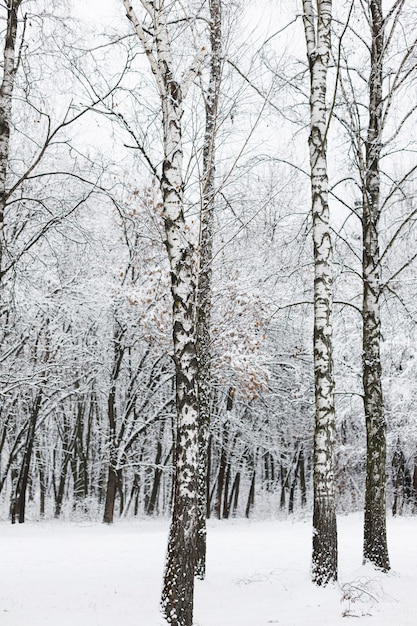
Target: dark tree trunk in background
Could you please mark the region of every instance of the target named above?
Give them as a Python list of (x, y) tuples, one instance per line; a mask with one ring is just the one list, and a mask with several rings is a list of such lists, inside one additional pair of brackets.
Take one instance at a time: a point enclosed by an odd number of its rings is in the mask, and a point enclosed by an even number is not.
[(227, 422), (223, 425), (222, 433), (219, 466), (217, 481), (216, 497), (214, 507), (215, 516), (219, 519), (221, 519), (222, 515), (223, 493), (225, 484), (227, 465), (228, 430)]
[(299, 470), (300, 478), (301, 500), (301, 504), (304, 508), (307, 502), (307, 490), (306, 486), (305, 465), (304, 447), (302, 444), (301, 446), (299, 458)]
[(209, 435), (207, 444), (206, 471), (206, 485), (205, 489), (206, 497), (206, 519), (210, 518), (211, 512), (211, 502), (212, 498), (211, 496), (210, 487), (212, 463), (212, 435)]
[(36, 457), (38, 468), (39, 477), (40, 499), (40, 506), (39, 513), (42, 518), (45, 514), (46, 490), (46, 477), (43, 459), (39, 450), (38, 449), (36, 453)]
[[(157, 504), (159, 492), (162, 473), (161, 465), (162, 457), (162, 445), (160, 440), (158, 440), (157, 445), (157, 450), (155, 459), (155, 463), (154, 476), (152, 488), (147, 509), (147, 515), (153, 515), (157, 510)], [(160, 430), (160, 438), (162, 434), (162, 430)]]
[(108, 440), (109, 442), (109, 463), (103, 523), (113, 524), (115, 503), (118, 488), (118, 449), (117, 420), (116, 389), (124, 354), (123, 338), (126, 331), (125, 327), (120, 324), (117, 319), (117, 310), (114, 315), (113, 356), (113, 365), (111, 374), (110, 387), (107, 402), (107, 408), (109, 428)]
[(255, 470), (253, 470), (247, 502), (245, 512), (245, 517), (248, 518), (250, 517), (250, 514), (254, 506), (255, 500), (255, 488), (256, 474)]
[(236, 515), (238, 506), (240, 490), (240, 472), (238, 472), (235, 477), (230, 494), (229, 508), (232, 512), (233, 515)]
[(11, 520), (14, 524), (17, 516), (19, 523), (25, 523), (26, 494), (28, 483), (31, 462), (35, 436), (37, 422), (42, 400), (42, 393), (38, 390), (35, 400), (30, 418), (23, 456), (22, 463), (13, 498), (11, 510)]
[(114, 519), (114, 509), (116, 497), (118, 486), (118, 478), (117, 471), (114, 465), (114, 460), (111, 459), (109, 464), (108, 473), (106, 495), (105, 505), (104, 509), (103, 522), (107, 524), (112, 524)]
[(405, 456), (402, 449), (400, 441), (398, 441), (392, 457), (392, 486), (393, 490), (392, 511), (392, 516), (400, 515), (402, 514), (404, 504), (410, 502), (411, 490), (411, 476), (407, 468)]

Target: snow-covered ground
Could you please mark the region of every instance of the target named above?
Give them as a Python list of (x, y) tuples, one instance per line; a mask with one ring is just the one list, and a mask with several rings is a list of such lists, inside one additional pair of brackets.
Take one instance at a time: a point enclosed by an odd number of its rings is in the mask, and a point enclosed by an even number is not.
[[(295, 521), (246, 521), (209, 522), (208, 557), (208, 573), (206, 581), (196, 583), (195, 626), (262, 626), (270, 624), (285, 626), (335, 626), (349, 622), (382, 626), (416, 626), (417, 619), (417, 518), (400, 518), (389, 520), (389, 543), (392, 571), (385, 575), (361, 564), (362, 515), (339, 516), (340, 583), (322, 590), (311, 585), (309, 574), (311, 539), (311, 522)], [(158, 607), (168, 527), (167, 520), (121, 521), (110, 527), (97, 523), (35, 522), (12, 526), (4, 521), (0, 525), (0, 625), (6, 626), (165, 626)]]

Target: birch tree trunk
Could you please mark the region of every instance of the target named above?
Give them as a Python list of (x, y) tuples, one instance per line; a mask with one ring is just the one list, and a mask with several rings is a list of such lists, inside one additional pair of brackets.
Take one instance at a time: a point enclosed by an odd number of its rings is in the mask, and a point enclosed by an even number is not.
[(22, 0), (7, 0), (6, 4), (7, 12), (7, 22), (5, 34), (5, 39), (3, 55), (3, 74), (0, 89), (0, 277), (3, 263), (4, 243), (4, 237), (3, 233), (4, 225), (4, 215), (7, 198), (7, 193), (6, 182), (8, 167), (10, 139), (10, 133), (12, 109), (12, 97), (14, 88), (15, 78), (18, 63), (16, 50), (18, 18), (17, 14)]
[(210, 0), (210, 30), (211, 52), (210, 77), (206, 99), (206, 122), (203, 152), (203, 174), (201, 195), (200, 248), (199, 260), (200, 264), (197, 288), (196, 334), (198, 362), (199, 443), (198, 498), (198, 523), (196, 576), (201, 579), (205, 578), (206, 558), (207, 475), (207, 447), (211, 410), (211, 334), (210, 327), (212, 303), (212, 270), (215, 181), (215, 147), (219, 93), (221, 80), (222, 62), (221, 0)]
[(315, 13), (312, 0), (303, 0), (304, 26), (310, 74), (310, 134), (309, 138), (312, 204), (314, 261), (314, 352), (315, 398), (314, 464), (313, 477), (314, 496), (313, 527), (312, 578), (317, 585), (324, 585), (337, 579), (337, 534), (334, 485), (334, 466), (333, 455), (335, 428), (334, 386), (332, 346), (332, 309), (333, 297), (332, 246), (329, 226), (328, 181), (326, 154), (326, 137), (328, 121), (326, 105), (327, 73), (331, 42), (330, 32), (332, 16), (332, 4), (330, 0), (317, 0)]
[(183, 206), (183, 159), (182, 130), (183, 98), (198, 73), (200, 64), (205, 54), (205, 49), (201, 50), (181, 83), (175, 79), (167, 22), (167, 10), (164, 5), (141, 0), (142, 5), (152, 19), (154, 31), (152, 40), (147, 36), (129, 1), (122, 0), (128, 17), (132, 23), (145, 51), (158, 87), (161, 103), (163, 126), (163, 143), (164, 151), (161, 187), (167, 252), (171, 271), (171, 290), (173, 302), (172, 317), (175, 371), (176, 375), (176, 432), (173, 510), (169, 536), (161, 604), (165, 619), (174, 626), (192, 626), (195, 565), (196, 561), (197, 521), (198, 429), (197, 364), (195, 316), (196, 286), (194, 272), (194, 250), (185, 221)]
[(197, 373), (195, 325), (195, 284), (193, 272), (193, 246), (188, 240), (183, 212), (182, 149), (181, 129), (182, 103), (181, 86), (169, 76), (165, 76), (167, 92), (163, 102), (164, 114), (164, 137), (165, 151), (162, 186), (167, 251), (171, 269), (171, 289), (173, 301), (173, 335), (176, 378), (176, 401), (177, 431), (175, 457), (174, 500), (162, 597), (162, 606), (166, 619), (174, 626), (191, 626), (193, 619), (193, 597), (196, 554), (197, 514), (198, 430)]
[(369, 121), (366, 146), (366, 167), (363, 179), (363, 215), (362, 219), (363, 243), (363, 374), (364, 404), (367, 438), (366, 482), (364, 528), (364, 544), (363, 555), (364, 561), (370, 561), (379, 568), (385, 571), (390, 569), (386, 533), (386, 498), (385, 494), (386, 472), (386, 426), (384, 412), (381, 377), (382, 373), (380, 351), (381, 328), (380, 313), (381, 269), (378, 235), (380, 210), (380, 162), (382, 146), (381, 132), (382, 128), (383, 104), (382, 88), (384, 44), (384, 25), (382, 11), (382, 0), (370, 0), (371, 56), (371, 67), (369, 81)]

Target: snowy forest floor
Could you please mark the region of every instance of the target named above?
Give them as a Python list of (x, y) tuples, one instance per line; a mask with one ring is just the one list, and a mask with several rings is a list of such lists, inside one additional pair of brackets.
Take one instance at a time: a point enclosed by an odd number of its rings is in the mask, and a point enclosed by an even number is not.
[[(417, 622), (417, 518), (409, 517), (388, 519), (388, 535), (392, 570), (387, 574), (376, 572), (371, 566), (361, 566), (362, 515), (339, 516), (339, 584), (323, 589), (317, 588), (310, 583), (311, 522), (298, 520), (272, 521), (233, 520), (208, 523), (208, 570), (206, 582), (197, 581), (195, 596), (195, 626), (262, 626), (270, 624), (285, 626), (335, 626), (349, 622), (382, 626), (414, 626)], [(31, 522), (21, 525), (0, 524), (0, 626), (115, 626), (165, 626), (158, 608), (168, 528), (167, 520), (120, 521), (110, 527), (97, 523)]]

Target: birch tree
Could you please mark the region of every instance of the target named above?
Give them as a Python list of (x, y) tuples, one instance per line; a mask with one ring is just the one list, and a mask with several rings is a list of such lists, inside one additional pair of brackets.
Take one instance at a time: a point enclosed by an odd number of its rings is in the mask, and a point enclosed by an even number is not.
[[(363, 558), (385, 572), (390, 569), (386, 525), (386, 422), (383, 397), (381, 353), (381, 297), (384, 287), (388, 287), (393, 277), (386, 280), (382, 277), (382, 262), (398, 237), (405, 227), (409, 228), (416, 211), (411, 212), (395, 230), (394, 236), (380, 253), (380, 221), (382, 209), (390, 198), (400, 192), (416, 167), (414, 163), (409, 171), (398, 181), (394, 181), (387, 197), (382, 199), (381, 181), (382, 163), (388, 144), (394, 137), (397, 141), (401, 130), (415, 111), (415, 105), (407, 109), (392, 136), (384, 143), (383, 134), (388, 128), (388, 115), (398, 91), (416, 71), (415, 55), (417, 40), (414, 35), (404, 52), (401, 45), (401, 57), (392, 80), (385, 81), (386, 58), (405, 4), (404, 0), (396, 1), (384, 17), (382, 0), (369, 0), (366, 18), (370, 32), (370, 63), (368, 83), (368, 120), (363, 161), (361, 170), (363, 255), (362, 260), (363, 298), (362, 312), (363, 332), (363, 383), (367, 446)], [(393, 275), (395, 279), (415, 258), (415, 254)], [(384, 94), (384, 84), (388, 86), (388, 91)]]
[(207, 497), (207, 444), (210, 421), (211, 403), (211, 327), (212, 290), (213, 229), (215, 192), (215, 150), (218, 107), (222, 68), (221, 0), (210, 0), (210, 33), (211, 51), (210, 74), (205, 105), (206, 120), (203, 153), (203, 170), (201, 190), (200, 247), (197, 293), (197, 321), (198, 386), (199, 424), (198, 523), (196, 575), (203, 580), (205, 576)]
[(7, 0), (6, 5), (7, 14), (5, 40), (3, 52), (3, 72), (2, 81), (0, 87), (0, 272), (2, 268), (3, 248), (3, 235), (4, 213), (7, 200), (7, 194), (6, 179), (8, 171), (12, 109), (12, 100), (14, 88), (16, 72), (19, 64), (19, 59), (17, 45), (18, 13), (22, 0)]
[(129, 0), (122, 0), (127, 15), (148, 59), (158, 89), (161, 105), (163, 133), (163, 159), (161, 185), (166, 243), (171, 275), (171, 290), (173, 303), (172, 318), (176, 388), (177, 433), (176, 440), (173, 514), (170, 529), (161, 605), (166, 620), (175, 626), (191, 626), (193, 619), (193, 599), (196, 556), (197, 515), (198, 429), (197, 371), (195, 315), (195, 294), (194, 247), (184, 217), (183, 194), (184, 189), (182, 130), (183, 100), (197, 75), (206, 52), (203, 47), (181, 80), (176, 79), (168, 26), (168, 11), (163, 2), (150, 2), (142, 0), (137, 4), (145, 10), (150, 22), (153, 35), (149, 37)]
[[(349, 25), (347, 49), (343, 50), (341, 90), (344, 102), (344, 109), (338, 119), (347, 131), (354, 155), (355, 176), (361, 196), (353, 213), (360, 221), (362, 250), (356, 252), (361, 262), (362, 302), (359, 308), (362, 314), (362, 381), (367, 443), (363, 558), (386, 572), (390, 567), (387, 542), (386, 519), (386, 414), (383, 389), (383, 368), (381, 356), (381, 324), (383, 295), (390, 292), (401, 303), (402, 299), (398, 292), (398, 279), (416, 258), (415, 252), (408, 249), (404, 242), (414, 232), (416, 211), (412, 197), (416, 167), (414, 142), (411, 138), (416, 114), (415, 102), (409, 102), (411, 93), (415, 91), (416, 52), (417, 41), (408, 10), (413, 11), (404, 0), (393, 2), (384, 15), (382, 0), (369, 0), (360, 6), (357, 14), (353, 2), (350, 11), (356, 19)], [(363, 45), (364, 53), (354, 57)], [(405, 250), (398, 250), (401, 241)], [(366, 63), (367, 73), (361, 72)]]
[(332, 282), (332, 246), (329, 223), (327, 156), (326, 151), (326, 138), (328, 126), (328, 116), (326, 108), (327, 75), (331, 42), (332, 3), (328, 0), (317, 0), (315, 9), (311, 0), (303, 0), (304, 28), (310, 74), (310, 133), (309, 137), (313, 230), (314, 264), (314, 348), (315, 396), (314, 472), (313, 482), (314, 490), (312, 578), (317, 585), (324, 585), (337, 579), (337, 535), (334, 484), (333, 454), (335, 430), (334, 385), (332, 346)]
[(364, 560), (369, 560), (383, 570), (389, 570), (389, 562), (386, 531), (386, 509), (385, 494), (386, 472), (386, 425), (384, 413), (381, 374), (381, 356), (380, 351), (381, 329), (380, 306), (381, 271), (379, 245), (378, 225), (380, 213), (380, 164), (382, 145), (382, 128), (383, 96), (382, 92), (384, 45), (384, 23), (382, 9), (382, 0), (370, 0), (369, 5), (370, 12), (369, 21), (371, 32), (371, 52), (369, 82), (369, 119), (365, 153), (365, 166), (362, 189), (363, 277), (363, 373), (364, 403), (367, 439), (366, 480), (364, 530)]

